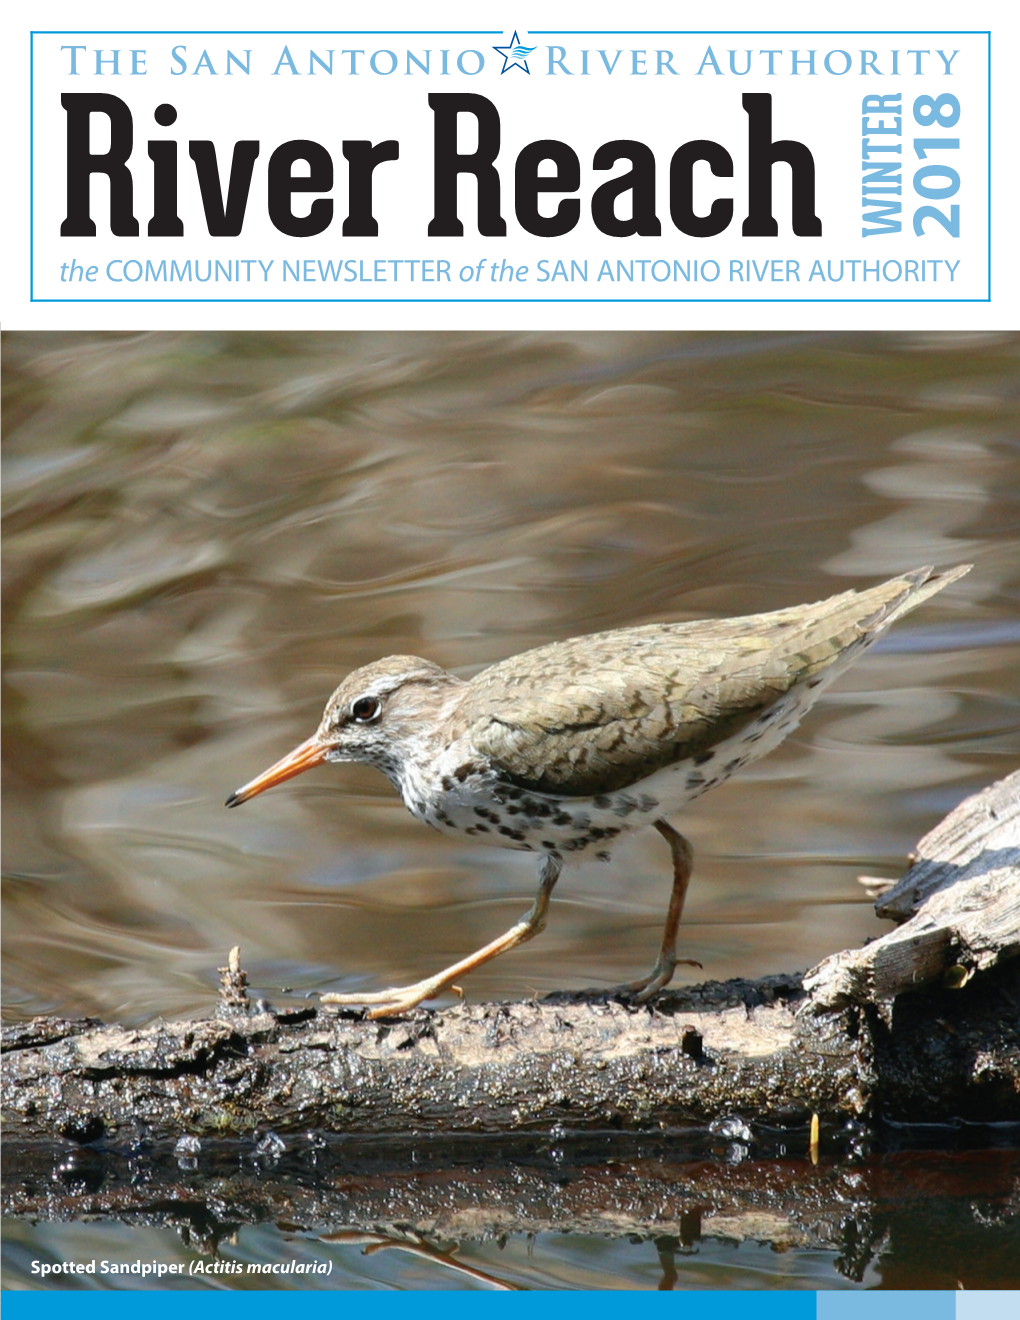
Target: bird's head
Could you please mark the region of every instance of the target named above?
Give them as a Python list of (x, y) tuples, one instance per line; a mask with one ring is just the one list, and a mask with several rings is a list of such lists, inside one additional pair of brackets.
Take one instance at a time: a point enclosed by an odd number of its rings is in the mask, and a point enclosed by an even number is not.
[(464, 683), (430, 661), (411, 656), (390, 656), (354, 671), (338, 686), (328, 701), (316, 733), (260, 775), (230, 795), (225, 805), (235, 807), (268, 789), (322, 762), (360, 762), (374, 765), (399, 785), (406, 758), (428, 756), (436, 719), (442, 716), (450, 698)]

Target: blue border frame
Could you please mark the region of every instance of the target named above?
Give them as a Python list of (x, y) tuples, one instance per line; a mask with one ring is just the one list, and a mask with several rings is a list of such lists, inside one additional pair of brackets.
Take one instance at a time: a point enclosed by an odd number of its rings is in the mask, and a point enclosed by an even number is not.
[(193, 304), (396, 305), (430, 305), (451, 304), (493, 306), (514, 304), (639, 305), (756, 305), (763, 304), (806, 305), (853, 304), (884, 305), (992, 303), (992, 212), (991, 29), (891, 29), (736, 29), (607, 29), (528, 29), (530, 34), (541, 36), (733, 36), (741, 35), (904, 36), (983, 35), (986, 39), (988, 109), (987, 130), (987, 268), (986, 296), (971, 298), (502, 298), (157, 298), (36, 298), (34, 291), (34, 39), (36, 35), (299, 35), (350, 36), (373, 35), (484, 36), (503, 35), (503, 30), (475, 29), (135, 29), (34, 29), (29, 32), (30, 224), (29, 304)]

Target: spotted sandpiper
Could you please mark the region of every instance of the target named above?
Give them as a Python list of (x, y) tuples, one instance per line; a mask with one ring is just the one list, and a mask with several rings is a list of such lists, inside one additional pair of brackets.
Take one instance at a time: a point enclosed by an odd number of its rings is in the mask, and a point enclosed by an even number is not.
[(539, 854), (539, 887), (533, 906), (509, 931), (472, 955), (415, 984), (364, 994), (325, 994), (322, 1003), (369, 1007), (371, 1018), (401, 1014), (452, 986), (467, 973), (537, 934), (544, 927), (550, 895), (565, 862), (591, 854), (605, 861), (618, 838), (651, 823), (668, 842), (673, 858), (673, 886), (660, 953), (649, 975), (622, 988), (634, 1002), (645, 1002), (671, 981), (676, 964), (677, 933), (691, 871), (692, 848), (666, 818), (774, 747), (796, 726), (822, 690), (895, 621), (970, 570), (967, 564), (940, 573), (927, 566), (863, 591), (849, 591), (819, 602), (741, 618), (637, 626), (557, 642), (509, 658), (464, 681), (426, 659), (398, 654), (353, 671), (331, 695), (316, 733), (226, 800), (230, 808), (322, 762), (365, 762), (388, 776), (414, 816), (442, 832)]

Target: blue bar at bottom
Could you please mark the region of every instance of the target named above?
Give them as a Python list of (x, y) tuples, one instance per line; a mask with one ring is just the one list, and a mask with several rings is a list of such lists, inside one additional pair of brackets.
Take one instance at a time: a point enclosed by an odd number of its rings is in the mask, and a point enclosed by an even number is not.
[[(344, 1320), (443, 1320), (477, 1320), (487, 1311), (498, 1313), (498, 1320), (568, 1320), (575, 1307), (577, 1320), (626, 1320), (631, 1304), (642, 1320), (657, 1320), (651, 1313), (661, 1307), (664, 1320), (676, 1320), (678, 1309), (684, 1320), (816, 1320), (816, 1293), (812, 1291), (693, 1291), (682, 1294), (622, 1292), (537, 1292), (513, 1293), (435, 1292), (400, 1293), (372, 1291), (335, 1293), (318, 1291), (197, 1291), (175, 1289), (156, 1291), (76, 1291), (72, 1298), (67, 1291), (6, 1291), (3, 1298), (4, 1320), (68, 1320), (69, 1313), (77, 1320), (136, 1320), (140, 1303), (149, 1320), (179, 1320), (184, 1307), (190, 1320), (334, 1320), (341, 1313)], [(876, 1294), (867, 1294), (860, 1314)], [(941, 1312), (927, 1320), (943, 1320)]]
[(981, 1291), (961, 1290), (955, 1294), (957, 1320), (1017, 1320), (1020, 1315), (1020, 1290), (985, 1290)]
[(817, 1320), (912, 1320), (922, 1317), (926, 1320), (956, 1320), (956, 1293), (952, 1291), (884, 1291), (871, 1289), (866, 1291), (821, 1291), (817, 1293)]
[[(343, 1320), (406, 1320), (413, 1313), (414, 1320), (477, 1320), (487, 1309), (497, 1312), (497, 1320), (568, 1320), (576, 1307), (576, 1320), (626, 1320), (629, 1306), (640, 1307), (640, 1320), (658, 1320), (651, 1313), (662, 1307), (664, 1320), (676, 1320), (677, 1306), (681, 1304), (683, 1320), (1019, 1320), (1020, 1292), (889, 1291), (871, 1289), (821, 1291), (685, 1291), (683, 1295), (637, 1292), (530, 1292), (522, 1293), (342, 1291)], [(133, 1320), (143, 1296), (147, 1320), (178, 1320), (184, 1304), (191, 1320), (232, 1320), (272, 1320), (322, 1320), (335, 1320), (339, 1298), (329, 1291), (247, 1290), (192, 1291), (173, 1288), (147, 1290), (75, 1291), (73, 1298), (64, 1290), (4, 1291), (4, 1320), (67, 1320), (68, 1308), (77, 1320)]]

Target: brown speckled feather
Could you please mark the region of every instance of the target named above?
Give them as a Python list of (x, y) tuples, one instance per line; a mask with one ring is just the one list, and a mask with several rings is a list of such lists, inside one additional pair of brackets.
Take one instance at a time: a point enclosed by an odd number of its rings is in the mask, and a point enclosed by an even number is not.
[(498, 774), (535, 792), (580, 798), (627, 788), (668, 765), (699, 755), (740, 730), (790, 689), (809, 682), (844, 657), (847, 661), (901, 615), (962, 574), (960, 569), (941, 574), (922, 569), (863, 592), (850, 591), (814, 604), (734, 619), (648, 625), (557, 642), (507, 659), (475, 676), (457, 707), (456, 724), (469, 732), (472, 743)]

